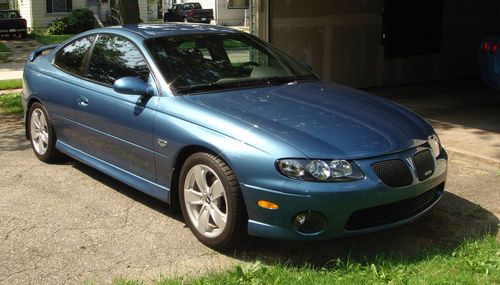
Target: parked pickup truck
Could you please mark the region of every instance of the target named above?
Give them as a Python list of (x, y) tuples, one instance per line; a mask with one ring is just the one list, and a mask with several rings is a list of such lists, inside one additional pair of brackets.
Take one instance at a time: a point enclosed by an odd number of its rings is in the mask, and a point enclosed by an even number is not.
[(19, 11), (15, 10), (0, 10), (0, 36), (8, 35), (9, 36), (19, 36), (24, 38), (27, 33), (27, 23), (25, 19), (21, 18)]
[(192, 3), (175, 4), (169, 9), (164, 14), (164, 22), (186, 22), (209, 23), (214, 19), (213, 14), (213, 9), (202, 9), (201, 3), (194, 2), (190, 2)]

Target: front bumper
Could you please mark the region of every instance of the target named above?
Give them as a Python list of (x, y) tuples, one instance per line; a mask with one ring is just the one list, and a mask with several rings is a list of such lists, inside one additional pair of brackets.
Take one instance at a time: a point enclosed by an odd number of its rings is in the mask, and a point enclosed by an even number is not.
[[(355, 161), (365, 174), (365, 178), (359, 181), (339, 183), (326, 183), (310, 182), (287, 179), (282, 188), (278, 190), (261, 188), (257, 186), (242, 184), (241, 188), (246, 202), (249, 218), (248, 225), (248, 231), (250, 235), (276, 239), (303, 240), (322, 240), (383, 230), (411, 222), (426, 212), (438, 202), (443, 191), (447, 173), (447, 156), (444, 149), (438, 158), (434, 160), (435, 166), (434, 174), (420, 182), (413, 167), (409, 167), (413, 177), (413, 181), (411, 185), (395, 188), (385, 185), (373, 171), (370, 166), (376, 162), (393, 159), (401, 159), (409, 166), (410, 161), (404, 160), (425, 148), (420, 147), (405, 152), (369, 159)], [(403, 203), (403, 209), (405, 201), (415, 201), (420, 204), (421, 197), (428, 197), (431, 190), (435, 196), (426, 200), (427, 204), (421, 205), (408, 215), (399, 215), (400, 219), (387, 219), (372, 226), (368, 225), (353, 230), (347, 224), (352, 214), (366, 211), (370, 214), (372, 209)], [(310, 234), (301, 233), (293, 226), (292, 221), (296, 214), (306, 211), (321, 213), (326, 219), (326, 227), (321, 231)], [(271, 201), (279, 205), (279, 209), (273, 210), (265, 209), (257, 206), (258, 200), (266, 200)], [(401, 211), (401, 206), (396, 211)], [(377, 221), (376, 216), (372, 220)]]

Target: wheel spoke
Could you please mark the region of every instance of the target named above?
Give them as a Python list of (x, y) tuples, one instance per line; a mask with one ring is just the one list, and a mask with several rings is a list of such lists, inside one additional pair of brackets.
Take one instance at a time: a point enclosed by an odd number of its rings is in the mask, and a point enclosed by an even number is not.
[(46, 144), (48, 144), (48, 136), (47, 134), (42, 132), (42, 133), (41, 137), (43, 142)]
[(215, 223), (219, 229), (223, 229), (225, 227), (227, 218), (226, 214), (222, 213), (221, 210), (214, 205), (210, 210), (210, 215)]
[(207, 206), (203, 206), (200, 211), (198, 218), (198, 224), (197, 228), (200, 233), (205, 233), (207, 230), (208, 229), (209, 217), (210, 215)]
[(40, 118), (40, 123), (42, 130), (46, 127), (47, 124), (45, 116), (41, 113), (40, 112), (39, 120)]
[(196, 184), (197, 184), (200, 191), (202, 192), (206, 192), (208, 189), (208, 187), (206, 179), (206, 172), (204, 168), (200, 166), (196, 166), (196, 167), (194, 170)]
[(40, 136), (39, 139), (37, 142), (39, 149), (40, 152), (43, 152), (44, 148), (45, 149), (43, 140)]
[(189, 189), (184, 192), (185, 197), (185, 201), (190, 203), (192, 205), (201, 205), (202, 203), (202, 199), (201, 201), (202, 195), (202, 194), (198, 192), (193, 189)]
[(41, 130), (41, 125), (39, 119), (35, 117), (33, 121), (33, 122), (35, 126), (35, 130), (37, 131)]
[(220, 180), (216, 180), (212, 185), (210, 188), (210, 191), (212, 200), (215, 200), (223, 196), (224, 194), (224, 189), (222, 184)]
[(32, 133), (32, 138), (35, 142), (39, 142), (38, 141), (41, 135), (41, 133), (35, 130)]

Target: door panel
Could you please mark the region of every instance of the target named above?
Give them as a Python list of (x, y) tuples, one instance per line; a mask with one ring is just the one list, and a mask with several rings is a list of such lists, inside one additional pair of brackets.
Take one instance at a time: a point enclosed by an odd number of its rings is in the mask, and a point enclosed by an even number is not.
[(141, 79), (149, 84), (156, 95), (157, 91), (152, 77), (141, 53), (130, 41), (120, 36), (108, 34), (100, 34), (96, 40), (88, 62), (88, 68), (85, 75), (89, 80), (84, 82), (85, 88), (81, 88), (75, 95), (75, 113), (81, 132), (81, 150), (95, 157), (152, 182), (156, 181), (153, 146), (153, 124), (156, 111), (157, 96), (144, 96), (120, 94), (111, 87), (118, 78), (133, 76)]
[(51, 117), (58, 140), (62, 141), (75, 147), (79, 147), (79, 135), (77, 129), (74, 103), (77, 90), (82, 81), (81, 77), (84, 71), (85, 63), (88, 57), (89, 50), (95, 39), (94, 34), (76, 39), (59, 50), (57, 52), (54, 59), (54, 64), (48, 62), (45, 64), (52, 65), (44, 70), (47, 74), (40, 73), (35, 76), (30, 77), (36, 87), (34, 91), (39, 92), (43, 92), (44, 103)]
[[(76, 110), (76, 115), (81, 132), (80, 143), (81, 150), (95, 157), (105, 161), (150, 181), (155, 181), (156, 177), (154, 164), (153, 139), (152, 135), (157, 96), (143, 100), (142, 96), (132, 95), (125, 95), (117, 93), (111, 88), (92, 83), (98, 91), (82, 90), (77, 95)], [(87, 103), (81, 105), (80, 100)]]

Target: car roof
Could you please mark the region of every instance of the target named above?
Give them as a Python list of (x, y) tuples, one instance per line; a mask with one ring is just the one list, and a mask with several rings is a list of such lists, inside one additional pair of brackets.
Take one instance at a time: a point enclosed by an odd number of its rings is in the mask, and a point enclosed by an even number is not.
[(120, 29), (137, 34), (141, 35), (145, 38), (153, 38), (158, 37), (191, 34), (218, 33), (243, 33), (243, 32), (233, 29), (221, 26), (205, 24), (177, 23), (166, 23), (162, 24), (141, 24), (129, 25), (117, 26), (109, 27), (109, 29)]

